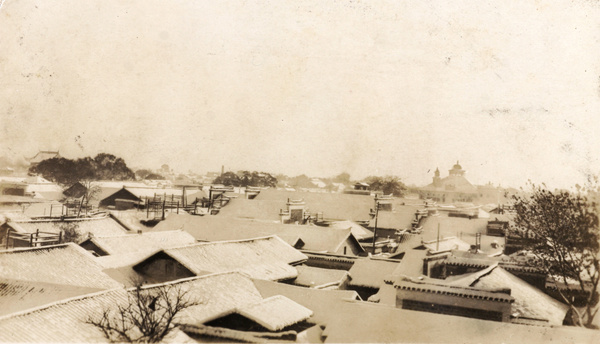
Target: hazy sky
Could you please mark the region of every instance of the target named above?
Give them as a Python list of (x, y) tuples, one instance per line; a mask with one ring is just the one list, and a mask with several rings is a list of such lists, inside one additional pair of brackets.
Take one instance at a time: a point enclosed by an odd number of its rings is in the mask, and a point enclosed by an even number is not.
[(370, 175), (396, 174), (408, 183), (427, 184), (438, 166), (444, 176), (458, 159), (472, 182), (520, 186), (528, 179), (564, 188), (582, 182), (587, 174), (600, 172), (600, 5), (598, 1), (543, 1), (521, 0), (467, 1), (340, 1), (86, 0), (5, 0), (0, 12), (0, 154), (33, 156), (39, 149), (59, 149), (62, 155), (71, 158), (109, 152), (123, 157), (130, 166), (157, 168), (165, 162), (177, 171), (206, 171), (255, 169), (292, 175), (332, 176), (346, 170), (354, 179)]

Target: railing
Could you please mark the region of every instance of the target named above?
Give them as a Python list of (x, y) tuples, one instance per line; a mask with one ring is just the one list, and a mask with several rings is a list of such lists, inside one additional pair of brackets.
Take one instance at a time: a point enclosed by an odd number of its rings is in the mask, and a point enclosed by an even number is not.
[(35, 247), (51, 245), (58, 244), (62, 242), (62, 233), (57, 234), (48, 232), (42, 232), (38, 229), (35, 233), (31, 233), (7, 232), (6, 245), (7, 250), (12, 241), (12, 247)]

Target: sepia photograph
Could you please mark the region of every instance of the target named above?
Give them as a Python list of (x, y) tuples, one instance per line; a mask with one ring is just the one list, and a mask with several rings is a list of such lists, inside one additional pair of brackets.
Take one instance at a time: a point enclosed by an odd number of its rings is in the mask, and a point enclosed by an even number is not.
[(600, 343), (600, 0), (594, 0), (53, 0), (0, 0), (0, 343)]

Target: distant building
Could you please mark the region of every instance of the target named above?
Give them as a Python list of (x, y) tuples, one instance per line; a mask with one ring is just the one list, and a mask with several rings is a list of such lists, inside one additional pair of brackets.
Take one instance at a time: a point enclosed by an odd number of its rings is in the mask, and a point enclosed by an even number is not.
[(458, 162), (450, 169), (447, 177), (441, 178), (439, 168), (434, 172), (434, 176), (431, 184), (414, 190), (418, 193), (421, 199), (430, 199), (436, 202), (443, 203), (458, 203), (462, 202), (483, 204), (484, 203), (501, 203), (505, 201), (504, 189), (494, 187), (490, 182), (486, 185), (474, 185), (469, 182), (465, 176), (466, 172)]
[(37, 166), (41, 161), (53, 158), (59, 158), (61, 157), (59, 153), (59, 151), (39, 151), (35, 156), (29, 159), (30, 165), (32, 167)]

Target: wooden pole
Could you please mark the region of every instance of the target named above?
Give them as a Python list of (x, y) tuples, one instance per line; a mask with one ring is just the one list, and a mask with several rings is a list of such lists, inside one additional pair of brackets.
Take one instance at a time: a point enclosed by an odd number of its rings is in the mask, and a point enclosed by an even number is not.
[(375, 207), (375, 219), (374, 230), (372, 248), (372, 254), (375, 254), (375, 247), (377, 228), (378, 214), (379, 208), (379, 204), (380, 203), (376, 202)]

